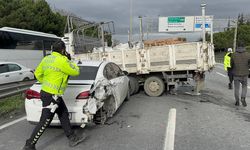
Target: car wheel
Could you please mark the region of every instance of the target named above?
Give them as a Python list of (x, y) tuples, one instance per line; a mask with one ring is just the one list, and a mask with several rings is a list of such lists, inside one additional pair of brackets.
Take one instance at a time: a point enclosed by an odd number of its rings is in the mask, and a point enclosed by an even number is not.
[(147, 95), (153, 97), (157, 97), (162, 95), (162, 94), (165, 90), (165, 85), (162, 79), (156, 76), (152, 76), (152, 77), (147, 78), (144, 84), (144, 90)]
[(103, 108), (102, 106), (96, 113), (97, 114), (95, 114), (93, 119), (94, 123), (100, 125), (98, 124), (102, 125), (106, 122), (107, 118), (107, 113)]
[(106, 120), (114, 115), (114, 114), (116, 110), (116, 105), (115, 100), (113, 96), (110, 96), (108, 99), (104, 100), (104, 105), (99, 109), (94, 117), (94, 123), (99, 124), (105, 124)]

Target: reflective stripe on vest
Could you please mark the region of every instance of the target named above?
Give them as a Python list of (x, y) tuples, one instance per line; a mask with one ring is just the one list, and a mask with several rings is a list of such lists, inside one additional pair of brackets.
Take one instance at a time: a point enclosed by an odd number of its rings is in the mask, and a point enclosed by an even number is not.
[(46, 82), (43, 82), (42, 86), (46, 86), (54, 90), (59, 91), (65, 91), (66, 87), (60, 87), (54, 84), (52, 84), (48, 82), (44, 81)]

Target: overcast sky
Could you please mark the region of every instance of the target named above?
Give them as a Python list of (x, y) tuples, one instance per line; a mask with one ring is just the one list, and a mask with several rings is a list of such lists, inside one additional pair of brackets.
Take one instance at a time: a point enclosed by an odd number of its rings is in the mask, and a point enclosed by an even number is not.
[[(129, 28), (130, 4), (130, 0), (46, 0), (51, 6), (53, 8), (62, 9), (71, 12), (84, 19), (97, 22), (106, 21), (115, 21), (116, 33), (122, 33), (126, 32)], [(157, 19), (158, 16), (190, 16), (201, 15), (201, 10), (200, 5), (203, 0), (132, 0), (133, 24), (135, 26), (137, 26), (139, 21), (138, 16), (145, 16)], [(229, 18), (227, 17), (235, 18), (239, 13), (250, 14), (250, 0), (206, 0), (207, 5), (206, 10), (206, 15), (214, 15), (214, 18)], [(155, 28), (159, 25), (154, 24)]]

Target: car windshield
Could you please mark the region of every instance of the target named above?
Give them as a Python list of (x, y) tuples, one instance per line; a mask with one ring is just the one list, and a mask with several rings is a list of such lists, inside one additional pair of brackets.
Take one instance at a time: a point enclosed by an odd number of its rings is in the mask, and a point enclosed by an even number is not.
[(75, 77), (72, 76), (68, 79), (73, 80), (95, 80), (98, 69), (98, 67), (92, 66), (79, 66), (80, 70), (80, 75), (78, 76), (73, 76)]

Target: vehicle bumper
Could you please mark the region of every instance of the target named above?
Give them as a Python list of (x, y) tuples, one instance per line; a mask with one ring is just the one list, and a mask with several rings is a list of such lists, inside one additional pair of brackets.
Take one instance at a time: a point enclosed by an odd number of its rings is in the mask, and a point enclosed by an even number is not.
[[(93, 115), (90, 115), (86, 113), (83, 113), (83, 110), (85, 104), (87, 104), (83, 102), (80, 102), (76, 104), (78, 105), (73, 107), (67, 105), (69, 113), (69, 118), (72, 125), (80, 125), (90, 123), (88, 122), (92, 121)], [(33, 124), (37, 124), (39, 122), (42, 110), (42, 104), (34, 104), (34, 101), (32, 100), (25, 100), (25, 108), (27, 117), (27, 121)], [(52, 126), (61, 126), (60, 121), (56, 113), (51, 123)]]

